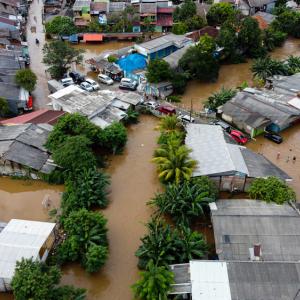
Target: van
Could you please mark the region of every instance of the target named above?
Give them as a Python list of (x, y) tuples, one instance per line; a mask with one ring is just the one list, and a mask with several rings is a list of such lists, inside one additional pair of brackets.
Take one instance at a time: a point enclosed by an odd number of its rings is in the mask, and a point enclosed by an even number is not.
[(61, 83), (63, 86), (64, 87), (70, 86), (70, 85), (74, 84), (74, 82), (72, 78), (70, 77), (65, 78), (61, 79)]
[(161, 105), (156, 109), (163, 114), (170, 115), (176, 114), (176, 109), (174, 107), (166, 105)]

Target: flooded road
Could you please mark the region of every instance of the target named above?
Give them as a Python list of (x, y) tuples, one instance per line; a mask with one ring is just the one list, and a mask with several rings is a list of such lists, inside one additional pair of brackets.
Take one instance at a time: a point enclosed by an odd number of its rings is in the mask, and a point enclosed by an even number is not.
[[(258, 136), (256, 141), (252, 141), (247, 144), (247, 148), (248, 148), (262, 154), (292, 177), (294, 179), (290, 184), (297, 194), (298, 203), (300, 200), (300, 123), (284, 131), (280, 134), (283, 138), (283, 143), (279, 145), (273, 142), (266, 139), (262, 136)], [(296, 157), (296, 161), (292, 161), (294, 156)], [(280, 157), (277, 159), (278, 151)]]
[[(206, 83), (195, 81), (189, 82), (186, 91), (182, 97), (182, 101), (181, 104), (183, 107), (190, 108), (191, 98), (193, 101), (193, 110), (202, 110), (204, 102), (211, 94), (220, 90), (222, 86), (229, 88), (233, 88), (237, 87), (246, 81), (250, 87), (252, 83), (252, 74), (250, 69), (253, 62), (249, 59), (247, 63), (239, 64), (223, 65), (220, 69), (218, 81), (214, 83)], [(280, 59), (286, 58), (290, 55), (300, 55), (300, 39), (293, 39), (291, 38), (286, 41), (282, 47), (276, 49), (271, 53), (270, 53), (272, 57)]]
[(132, 295), (130, 287), (137, 279), (138, 273), (137, 266), (137, 260), (134, 254), (140, 243), (140, 239), (146, 231), (144, 225), (149, 219), (152, 211), (146, 204), (160, 188), (156, 173), (154, 164), (150, 162), (156, 145), (157, 131), (153, 130), (157, 123), (157, 119), (150, 116), (142, 116), (139, 124), (129, 127), (129, 139), (123, 155), (113, 157), (110, 166), (107, 171), (111, 174), (111, 202), (108, 208), (102, 211), (108, 219), (108, 233), (110, 244), (110, 251), (109, 258), (104, 268), (97, 274), (87, 275), (80, 266), (75, 264), (64, 267), (63, 283), (68, 284), (73, 284), (79, 287), (86, 287), (89, 291), (88, 300), (128, 300), (132, 299)]

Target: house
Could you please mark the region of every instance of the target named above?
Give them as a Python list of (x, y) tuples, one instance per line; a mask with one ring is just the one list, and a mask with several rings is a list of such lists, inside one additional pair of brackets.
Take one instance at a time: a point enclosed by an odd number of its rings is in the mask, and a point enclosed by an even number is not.
[[(265, 131), (270, 131), (278, 133), (294, 124), (300, 120), (300, 113), (299, 106), (300, 100), (296, 95), (295, 89), (289, 96), (287, 91), (283, 94), (279, 93), (280, 88), (270, 90), (260, 90), (251, 88), (247, 88), (242, 91), (237, 93), (237, 95), (218, 109), (218, 112), (225, 121), (235, 125), (240, 129), (248, 133), (253, 137)], [(295, 81), (300, 83), (300, 76), (298, 76)], [(294, 105), (291, 104), (294, 98)], [(297, 89), (297, 83), (294, 87)]]
[(158, 6), (157, 8), (157, 12), (156, 31), (159, 32), (166, 32), (171, 31), (173, 24), (173, 17), (174, 7), (164, 7)]
[(11, 219), (0, 233), (0, 292), (6, 292), (11, 290), (11, 282), (15, 272), (16, 262), (21, 260), (22, 258), (27, 259), (31, 259), (41, 261), (45, 261), (55, 241), (55, 235), (54, 233), (55, 223), (32, 221), (27, 220)]
[(84, 27), (88, 25), (91, 20), (90, 10), (91, 0), (76, 0), (72, 8), (73, 12), (75, 25), (79, 27)]
[(270, 89), (275, 93), (280, 95), (284, 96), (280, 98), (286, 98), (286, 96), (291, 96), (296, 97), (300, 92), (300, 73), (296, 73), (296, 74), (289, 76), (279, 76), (279, 75), (268, 78), (267, 81)]
[(251, 17), (257, 20), (259, 25), (260, 29), (263, 30), (267, 29), (272, 22), (276, 19), (276, 16), (270, 13), (265, 12), (261, 11), (258, 11)]
[(118, 122), (122, 120), (127, 116), (125, 110), (129, 108), (129, 106), (135, 106), (143, 99), (140, 95), (133, 92), (124, 93), (120, 91), (101, 90), (93, 93), (88, 93), (76, 86), (72, 85), (57, 92), (49, 96), (52, 102), (53, 110), (62, 110), (69, 113), (79, 113), (90, 119), (90, 121), (101, 127), (105, 127), (112, 124), (114, 122)]
[(183, 299), (188, 299), (189, 294), (193, 300), (268, 300), (287, 300), (298, 299), (300, 276), (300, 262), (281, 262), (283, 261), (274, 262), (222, 261), (193, 260), (186, 264), (172, 265), (170, 267), (174, 275), (175, 284), (172, 285), (173, 289), (169, 294), (185, 296)]
[(202, 28), (201, 29), (190, 32), (185, 34), (185, 36), (192, 39), (195, 43), (199, 41), (200, 37), (201, 37), (207, 34), (208, 35), (214, 38), (216, 38), (217, 37), (219, 33), (219, 29), (216, 28), (212, 26), (206, 26)]
[(65, 112), (61, 111), (57, 111), (45, 109), (41, 109), (33, 112), (28, 113), (12, 118), (0, 121), (0, 125), (8, 125), (25, 124), (29, 123), (38, 125), (39, 124), (45, 124), (54, 125), (58, 120), (61, 116), (65, 114)]
[(193, 124), (188, 124), (186, 128), (187, 132), (185, 142), (187, 147), (191, 149), (191, 158), (197, 161), (197, 165), (191, 177), (208, 176), (213, 180), (220, 191), (247, 191), (252, 181), (256, 178), (263, 178), (271, 176), (275, 176), (283, 180), (288, 181), (292, 179), (284, 172), (263, 156), (252, 151), (240, 145), (229, 143), (225, 137), (225, 133), (220, 126), (215, 125)]
[(275, 0), (241, 0), (239, 1), (238, 2), (238, 7), (241, 7), (242, 9), (243, 14), (252, 16), (253, 15), (257, 12), (260, 11), (271, 13), (275, 6)]
[[(3, 48), (6, 48), (6, 46), (14, 45), (15, 46), (20, 46), (21, 44), (21, 40), (20, 33), (18, 29), (0, 28), (0, 34), (1, 44)], [(7, 42), (3, 43), (3, 39), (7, 40), (5, 41)]]
[(171, 82), (165, 81), (166, 82), (152, 83), (146, 82), (144, 91), (146, 95), (150, 95), (156, 98), (165, 99), (165, 98), (173, 93), (173, 86)]
[(110, 62), (105, 59), (101, 58), (92, 58), (94, 59), (90, 59), (87, 61), (86, 62), (91, 65), (92, 68), (96, 71), (103, 74), (107, 75), (114, 80), (117, 80), (122, 78), (123, 76), (123, 72), (121, 68), (115, 63)]
[(233, 200), (220, 200), (210, 205), (212, 222), (214, 231), (216, 252), (220, 260), (233, 261), (268, 261), (295, 262), (300, 260), (300, 233), (298, 229), (300, 225), (300, 220), (299, 211), (288, 204), (279, 205), (258, 200), (235, 199)]
[(50, 154), (44, 146), (47, 140), (48, 136), (52, 129), (52, 126), (47, 124), (20, 124), (16, 125), (10, 125), (0, 126), (0, 175), (19, 176), (23, 176), (27, 175), (37, 180), (39, 172), (46, 174), (51, 173), (56, 167), (51, 158)]
[(192, 40), (183, 35), (177, 35), (170, 33), (157, 38), (154, 38), (149, 41), (139, 44), (135, 44), (134, 47), (136, 51), (147, 58), (147, 60), (150, 60), (158, 58), (163, 58), (167, 56), (188, 44), (192, 43)]
[(178, 69), (180, 59), (181, 59), (188, 49), (192, 46), (194, 46), (194, 43), (190, 43), (181, 48), (167, 56), (162, 59), (167, 62), (170, 65), (171, 69)]

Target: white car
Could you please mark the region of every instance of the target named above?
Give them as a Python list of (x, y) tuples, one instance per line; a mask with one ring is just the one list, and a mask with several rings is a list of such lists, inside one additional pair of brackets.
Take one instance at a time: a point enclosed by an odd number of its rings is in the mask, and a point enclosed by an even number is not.
[(177, 118), (180, 120), (184, 122), (193, 123), (195, 122), (195, 119), (189, 115), (188, 114), (184, 114), (180, 113), (179, 114)]
[(90, 84), (93, 88), (93, 90), (98, 90), (100, 87), (98, 83), (91, 79), (88, 78), (84, 81)]
[(91, 92), (93, 91), (93, 87), (87, 82), (85, 81), (80, 84), (80, 88), (81, 88), (86, 91)]
[(155, 110), (159, 105), (157, 102), (153, 101), (147, 101), (149, 102), (145, 102), (145, 106), (151, 109)]
[(65, 87), (69, 86), (70, 85), (74, 84), (74, 82), (72, 78), (70, 77), (65, 78), (61, 79), (61, 84)]
[(104, 74), (99, 74), (98, 77), (99, 81), (103, 83), (108, 85), (112, 85), (114, 83), (112, 79), (108, 76)]

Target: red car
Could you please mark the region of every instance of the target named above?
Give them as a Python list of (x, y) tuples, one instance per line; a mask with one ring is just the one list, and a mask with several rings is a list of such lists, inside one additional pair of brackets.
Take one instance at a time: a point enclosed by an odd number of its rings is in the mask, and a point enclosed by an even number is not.
[(163, 114), (170, 115), (176, 114), (176, 109), (174, 107), (167, 105), (161, 105), (157, 108), (156, 109)]
[(244, 144), (243, 145), (247, 143), (248, 142), (248, 138), (243, 135), (243, 133), (237, 130), (231, 130), (230, 134), (233, 139), (240, 144)]

